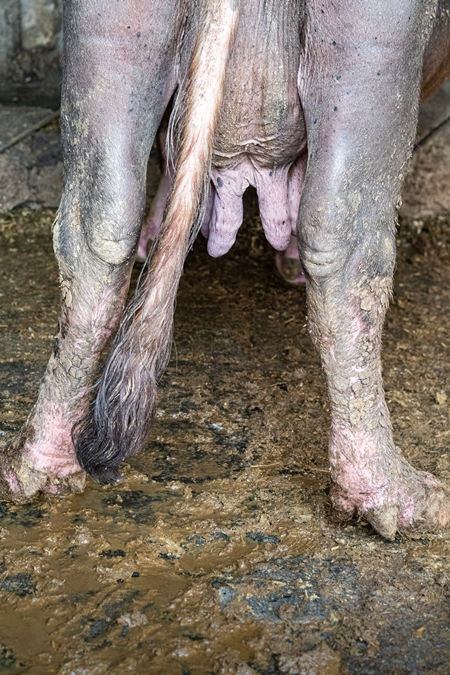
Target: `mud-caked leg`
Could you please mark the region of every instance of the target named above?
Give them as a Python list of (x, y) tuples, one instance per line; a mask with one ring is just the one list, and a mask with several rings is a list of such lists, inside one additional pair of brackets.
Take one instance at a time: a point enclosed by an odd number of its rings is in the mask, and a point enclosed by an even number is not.
[(432, 475), (412, 469), (395, 445), (383, 390), (380, 355), (382, 325), (390, 297), (395, 259), (395, 222), (402, 181), (414, 138), (422, 62), (422, 50), (427, 34), (426, 17), (432, 14), (434, 2), (406, 1), (362, 3), (351, 0), (338, 14), (325, 12), (322, 3), (312, 3), (305, 33), (308, 65), (300, 70), (299, 89), (308, 129), (309, 161), (299, 217), (299, 248), (307, 279), (308, 317), (313, 340), (320, 353), (328, 382), (332, 420), (330, 451), (333, 503), (343, 512), (366, 518), (383, 537), (394, 538), (396, 531), (421, 526), (429, 528), (445, 525), (450, 517), (449, 493)]
[(59, 330), (35, 406), (19, 435), (0, 456), (1, 487), (3, 494), (17, 501), (24, 501), (41, 491), (56, 493), (82, 490), (85, 478), (76, 459), (72, 439), (73, 428), (88, 409), (88, 398), (102, 349), (122, 314), (141, 223), (145, 197), (145, 168), (153, 138), (174, 87), (174, 62), (179, 28), (172, 2), (154, 3), (149, 14), (147, 2), (127, 1), (113, 5), (105, 0), (87, 3), (67, 2), (64, 10), (65, 30), (65, 75), (62, 105), (62, 128), (66, 183), (54, 230), (54, 245), (60, 271), (62, 301)]

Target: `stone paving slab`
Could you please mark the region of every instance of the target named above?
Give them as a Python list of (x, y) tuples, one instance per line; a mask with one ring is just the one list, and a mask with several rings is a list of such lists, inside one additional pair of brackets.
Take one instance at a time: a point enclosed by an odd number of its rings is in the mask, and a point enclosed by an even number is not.
[(447, 80), (441, 88), (420, 105), (420, 109), (417, 134), (417, 140), (418, 144), (422, 143), (430, 134), (450, 119), (450, 80)]
[[(51, 207), (55, 208), (59, 205), (63, 182), (62, 158), (59, 128), (55, 122), (50, 123), (56, 112), (43, 108), (14, 107), (0, 106), (0, 213), (9, 211), (18, 206), (28, 206), (32, 208)], [(21, 135), (26, 135), (20, 141)], [(7, 148), (2, 152), (1, 147)], [(45, 122), (46, 126), (40, 128)]]
[(9, 147), (21, 138), (26, 136), (53, 120), (58, 114), (54, 111), (46, 108), (19, 106), (17, 107), (0, 105), (0, 153), (4, 152)]

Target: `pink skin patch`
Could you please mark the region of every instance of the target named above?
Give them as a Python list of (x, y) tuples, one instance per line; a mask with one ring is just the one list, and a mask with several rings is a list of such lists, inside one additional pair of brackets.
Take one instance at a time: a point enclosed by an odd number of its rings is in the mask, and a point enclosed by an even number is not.
[(12, 470), (9, 469), (4, 472), (4, 477), (10, 488), (12, 493), (19, 493), (20, 491), (20, 486), (16, 476)]
[[(427, 506), (433, 491), (437, 493), (442, 487), (435, 477), (428, 473), (414, 470), (407, 462), (398, 449), (384, 444), (381, 433), (370, 434), (362, 429), (354, 430), (333, 424), (332, 447), (330, 451), (331, 474), (335, 482), (332, 493), (336, 507), (350, 515), (357, 514), (362, 516), (379, 513), (391, 508), (395, 514), (396, 528), (403, 530), (409, 529)], [(391, 531), (389, 539), (396, 533)]]
[(415, 503), (413, 497), (406, 497), (402, 512), (397, 517), (399, 527), (405, 529), (409, 528), (413, 523), (413, 519), (415, 507)]
[(166, 169), (162, 176), (155, 196), (153, 200), (147, 217), (143, 225), (139, 241), (136, 259), (139, 262), (143, 262), (147, 259), (149, 242), (153, 241), (159, 234), (168, 197), (170, 192), (171, 182)]
[(55, 409), (42, 412), (40, 437), (34, 442), (25, 446), (24, 455), (27, 460), (31, 462), (34, 469), (43, 473), (57, 475), (63, 477), (81, 471), (73, 447), (71, 434), (73, 425), (67, 421), (67, 417)]
[(354, 430), (333, 424), (332, 447), (330, 461), (332, 475), (337, 478), (340, 486), (351, 499), (357, 498), (362, 509), (372, 508), (374, 499), (382, 500), (383, 494), (389, 483), (388, 478), (378, 474), (377, 456), (379, 452), (378, 445), (373, 436), (362, 430)]

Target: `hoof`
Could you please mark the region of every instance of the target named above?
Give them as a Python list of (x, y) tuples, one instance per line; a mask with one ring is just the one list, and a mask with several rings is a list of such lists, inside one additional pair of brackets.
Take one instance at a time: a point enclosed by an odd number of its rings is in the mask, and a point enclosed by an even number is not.
[(401, 533), (409, 531), (437, 531), (450, 525), (450, 489), (428, 473), (415, 471), (405, 460), (403, 461), (410, 471), (405, 471), (405, 467), (399, 480), (377, 492), (368, 493), (350, 494), (338, 484), (331, 484), (330, 495), (333, 504), (341, 516), (346, 518), (355, 517), (366, 520), (380, 535), (389, 540), (393, 540), (397, 532)]
[(61, 496), (83, 492), (86, 480), (86, 474), (76, 466), (68, 470), (57, 472), (51, 470), (45, 471), (36, 469), (31, 461), (23, 456), (17, 456), (16, 452), (12, 455), (11, 448), (6, 447), (0, 456), (0, 498), (19, 504), (29, 503), (35, 499), (40, 493), (44, 493)]

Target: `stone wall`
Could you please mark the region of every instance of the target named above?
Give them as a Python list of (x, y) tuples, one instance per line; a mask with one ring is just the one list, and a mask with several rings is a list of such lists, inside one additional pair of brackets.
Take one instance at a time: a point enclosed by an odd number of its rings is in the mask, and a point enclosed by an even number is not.
[(29, 83), (35, 81), (44, 81), (52, 77), (59, 66), (59, 57), (61, 42), (61, 16), (62, 0), (0, 0), (0, 85), (10, 82), (23, 83)]

